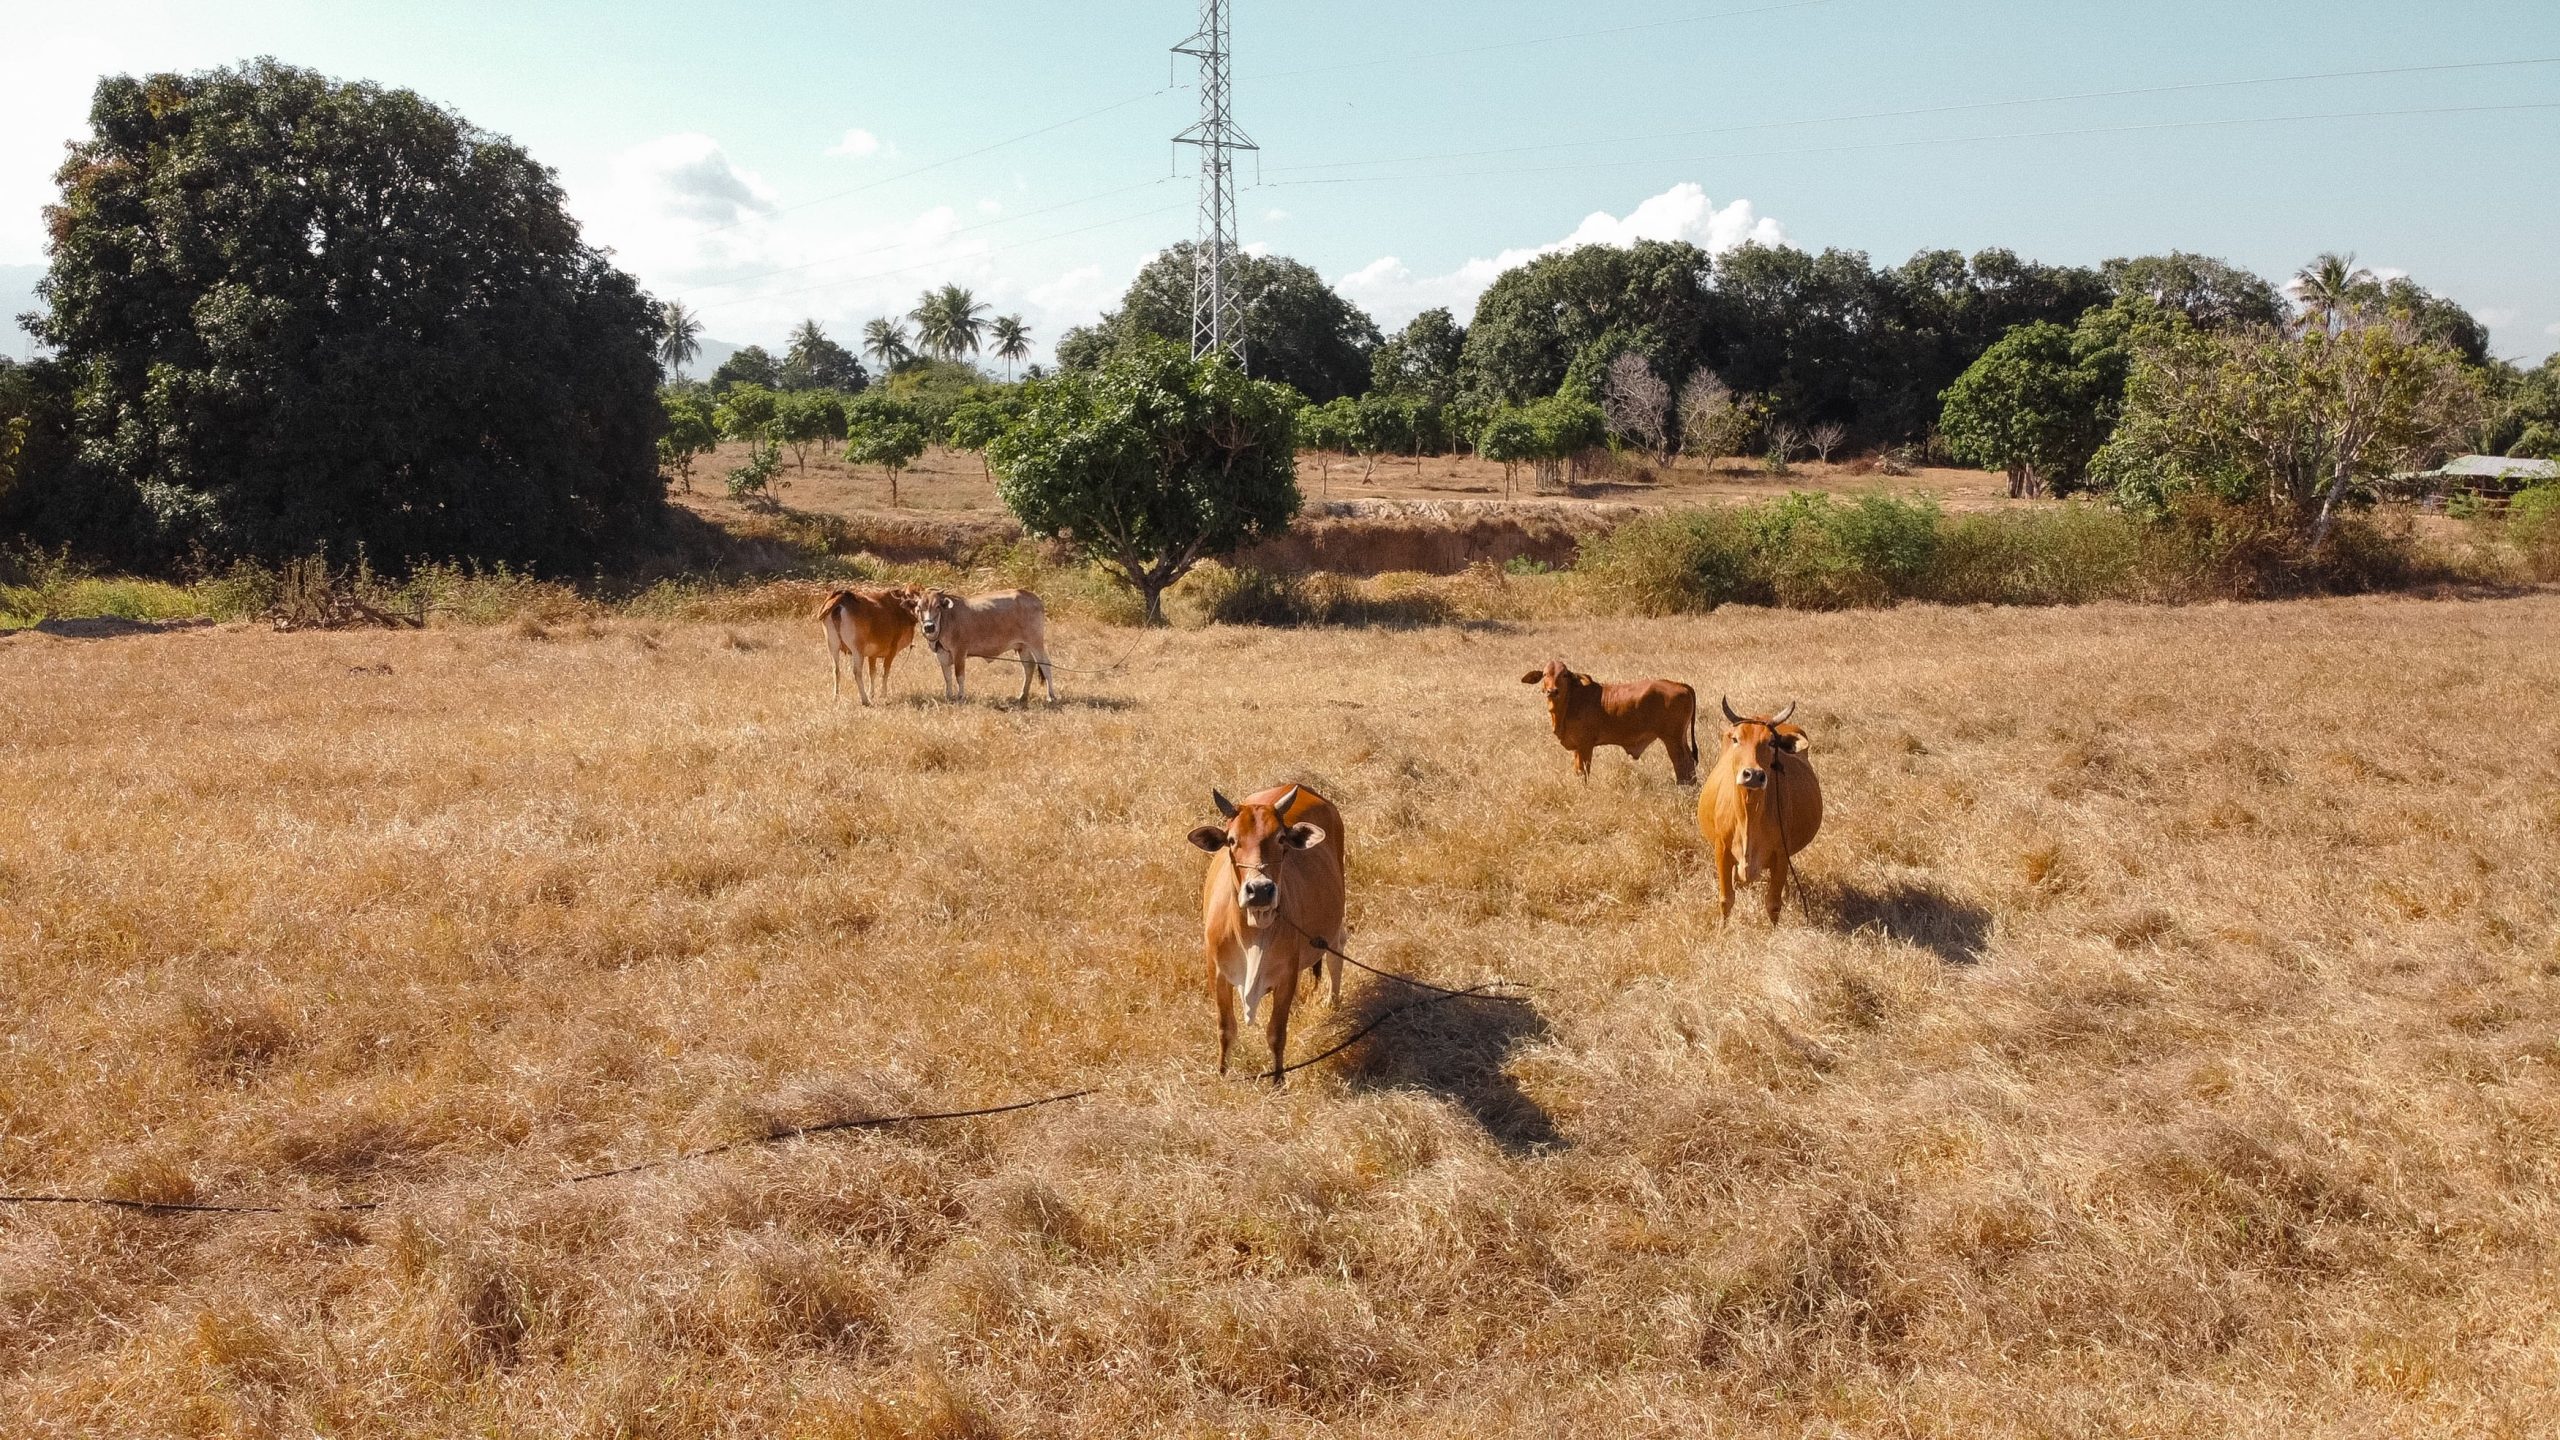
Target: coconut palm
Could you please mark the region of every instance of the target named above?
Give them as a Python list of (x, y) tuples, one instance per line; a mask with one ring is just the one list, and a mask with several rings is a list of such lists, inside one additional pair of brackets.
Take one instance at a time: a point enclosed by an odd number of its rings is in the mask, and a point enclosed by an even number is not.
[(2327, 333), (2336, 334), (2345, 327), (2360, 302), (2376, 282), (2371, 272), (2357, 267), (2353, 254), (2323, 253), (2294, 277), (2293, 288), (2303, 309), (2306, 326), (2315, 324)]
[(1028, 356), (1031, 348), (1031, 338), (1023, 319), (1016, 314), (996, 318), (990, 326), (991, 354), (1006, 362), (1008, 383), (1013, 378), (1013, 365)]
[(979, 352), (987, 323), (982, 314), (988, 307), (970, 291), (955, 284), (947, 284), (936, 290), (925, 292), (909, 316), (917, 325), (918, 345), (928, 353), (954, 362)]
[(885, 373), (914, 358), (914, 350), (905, 327), (892, 318), (876, 318), (866, 323), (863, 333), (862, 352)]
[(698, 316), (680, 301), (668, 301), (661, 306), (661, 314), (666, 330), (657, 354), (672, 372), (680, 372), (698, 357), (703, 326)]

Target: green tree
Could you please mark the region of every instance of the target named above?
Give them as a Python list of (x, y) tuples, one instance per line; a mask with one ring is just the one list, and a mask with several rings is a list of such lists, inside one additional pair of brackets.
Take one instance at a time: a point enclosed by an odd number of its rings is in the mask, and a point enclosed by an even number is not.
[(845, 437), (845, 398), (836, 392), (823, 390), (786, 391), (775, 397), (772, 431), (774, 437), (791, 447), (796, 468), (805, 473), (805, 460), (808, 446)]
[(1571, 387), (1526, 408), (1536, 432), (1540, 478), (1547, 483), (1570, 478), (1569, 471), (1584, 453), (1606, 446), (1607, 420), (1601, 408)]
[[(1286, 257), (1241, 255), (1230, 263), (1241, 314), (1238, 325), (1246, 371), (1253, 378), (1284, 383), (1318, 402), (1365, 391), (1370, 377), (1370, 353), (1379, 343), (1379, 332), (1369, 317), (1332, 290), (1312, 268)], [(1064, 369), (1096, 369), (1120, 347), (1149, 336), (1189, 348), (1195, 245), (1187, 240), (1174, 245), (1143, 267), (1124, 295), (1122, 306), (1093, 325), (1069, 331), (1057, 344), (1057, 360)]]
[(870, 382), (858, 359), (849, 351), (826, 335), (813, 318), (793, 328), (789, 349), (777, 375), (779, 389), (790, 391), (820, 390), (854, 394), (864, 390)]
[(1411, 450), (1414, 440), (1414, 412), (1410, 401), (1373, 391), (1350, 402), (1349, 448), (1364, 459), (1363, 484), (1369, 482), (1379, 455), (1402, 455)]
[(1029, 330), (1019, 315), (996, 317), (990, 327), (991, 353), (1006, 363), (1008, 383), (1012, 380), (1014, 364), (1028, 357), (1031, 351), (1031, 338)]
[(1543, 440), (1538, 425), (1528, 412), (1516, 406), (1504, 405), (1495, 408), (1488, 416), (1475, 444), (1477, 454), (1504, 467), (1505, 500), (1513, 498), (1516, 468), (1521, 463), (1539, 461), (1543, 456)]
[(2197, 327), (2209, 330), (2279, 326), (2286, 317), (2286, 308), (2277, 287), (2254, 273), (2214, 258), (2179, 251), (2161, 255), (2110, 259), (2101, 266), (2101, 273), (2116, 298), (2138, 298), (2165, 309), (2178, 311)]
[(699, 396), (667, 391), (661, 399), (667, 421), (656, 445), (661, 468), (673, 470), (687, 493), (692, 493), (691, 474), (696, 457), (715, 450), (720, 432), (709, 405)]
[(749, 385), (770, 390), (780, 388), (780, 369), (770, 354), (760, 346), (748, 345), (736, 351), (716, 366), (706, 384), (715, 395), (724, 394), (734, 386)]
[(1310, 403), (1301, 404), (1295, 420), (1296, 443), (1302, 448), (1315, 451), (1319, 460), (1321, 492), (1329, 498), (1329, 472), (1335, 456), (1354, 453), (1359, 403), (1351, 397), (1338, 397), (1322, 404)]
[(2326, 251), (2294, 276), (2293, 289), (2305, 323), (2335, 336), (2361, 312), (2370, 310), (2380, 297), (2380, 284), (2371, 271), (2356, 267), (2353, 255)]
[(667, 301), (660, 308), (665, 332), (657, 354), (671, 374), (679, 374), (698, 357), (703, 326), (698, 315), (680, 301)]
[(846, 416), (844, 457), (848, 463), (881, 465), (888, 480), (892, 508), (901, 505), (898, 482), (899, 474), (925, 452), (930, 439), (926, 428), (907, 407), (885, 399), (873, 398), (853, 405)]
[(73, 375), (72, 436), (79, 458), (58, 483), (81, 488), (89, 507), (132, 517), (126, 558), (339, 555), (484, 558), (541, 567), (590, 565), (600, 546), (643, 539), (663, 521), (665, 491), (656, 471), (661, 310), (581, 237), (552, 174), (517, 147), (412, 94), (260, 61), (191, 75), (109, 76), (96, 86), (88, 127), (57, 173), (61, 200), (47, 211), (51, 258), (36, 332)]
[(892, 318), (876, 318), (866, 323), (863, 334), (862, 353), (886, 374), (914, 359), (915, 353), (908, 332), (902, 324)]
[(2132, 508), (2153, 511), (2183, 493), (2204, 493), (2229, 502), (2262, 506), (2319, 548), (2356, 485), (2427, 459), (2474, 417), (2480, 402), (2476, 378), (2452, 351), (2413, 337), (2397, 324), (2363, 322), (2335, 334), (2316, 329), (2294, 335), (2259, 330), (2217, 333), (2185, 328), (2155, 333), (2139, 341), (2123, 419), (2091, 468)]
[(1141, 595), (1148, 623), (1163, 623), (1162, 594), (1200, 562), (1285, 531), (1301, 504), (1294, 473), (1293, 395), (1284, 387), (1250, 380), (1224, 359), (1194, 360), (1168, 343), (1139, 343), (1125, 346), (1094, 371), (1066, 373), (1036, 386), (1019, 421), (990, 447), (1001, 498), (1032, 534), (1066, 539)]
[(778, 392), (753, 384), (738, 384), (722, 394), (713, 411), (713, 417), (722, 435), (728, 438), (752, 440), (774, 438), (780, 400)]
[(1524, 405), (1556, 392), (1577, 369), (1586, 386), (1598, 384), (1602, 371), (1621, 353), (1634, 350), (1674, 387), (1709, 358), (1716, 327), (1716, 302), (1708, 286), (1714, 266), (1706, 252), (1684, 242), (1640, 241), (1628, 248), (1593, 244), (1537, 259), (1501, 274), (1481, 298), (1463, 340), (1460, 387), (1482, 403)]
[(974, 400), (955, 407), (945, 427), (945, 441), (954, 448), (978, 453), (982, 461), (982, 469), (992, 478), (986, 452), (1012, 421), (1002, 408), (988, 401)]
[(977, 300), (972, 292), (955, 284), (948, 284), (924, 293), (909, 316), (917, 325), (917, 344), (926, 354), (956, 363), (979, 352), (988, 324), (983, 314), (988, 307)]
[(2109, 377), (2101, 367), (2087, 364), (2073, 332), (2055, 324), (2040, 322), (2015, 328), (1983, 354), (1947, 391), (1939, 426), (1950, 451), (1962, 460), (2007, 472), (2011, 498), (2040, 495), (2048, 483), (2064, 489), (2076, 484), (2112, 429), (2120, 394), (2108, 394)]
[(1446, 307), (1422, 311), (1401, 331), (1378, 346), (1371, 361), (1371, 389), (1392, 394), (1420, 396), (1445, 406), (1457, 393), (1467, 331)]

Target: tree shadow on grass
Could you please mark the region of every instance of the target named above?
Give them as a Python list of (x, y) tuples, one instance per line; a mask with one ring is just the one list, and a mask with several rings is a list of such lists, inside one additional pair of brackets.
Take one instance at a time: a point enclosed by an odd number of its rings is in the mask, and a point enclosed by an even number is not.
[(1532, 1004), (1487, 995), (1450, 999), (1394, 981), (1355, 973), (1356, 989), (1347, 999), (1339, 1020), (1322, 1028), (1331, 1035), (1347, 1034), (1395, 1012), (1337, 1062), (1354, 1090), (1421, 1089), (1450, 1100), (1473, 1117), (1496, 1143), (1515, 1155), (1562, 1148), (1567, 1143), (1549, 1114), (1504, 1071), (1505, 1062), (1521, 1047), (1549, 1035), (1552, 1029)]
[(67, 639), (97, 640), (159, 634), (212, 627), (213, 621), (201, 619), (184, 619), (157, 621), (104, 616), (96, 617), (46, 618), (28, 626), (0, 630), (0, 637), (25, 632)]
[(1928, 950), (1950, 966), (1969, 966), (1981, 962), (1991, 935), (1993, 916), (1988, 909), (1953, 898), (1933, 886), (1898, 880), (1879, 889), (1851, 883), (1827, 887), (1820, 893), (1807, 892), (1808, 908), (1825, 927), (1851, 934), (1874, 930), (1889, 939)]

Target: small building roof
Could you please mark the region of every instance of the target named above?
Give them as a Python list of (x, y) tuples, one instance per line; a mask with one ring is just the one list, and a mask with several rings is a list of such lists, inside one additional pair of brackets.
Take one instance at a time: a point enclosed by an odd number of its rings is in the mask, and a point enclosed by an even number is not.
[(2560, 479), (2560, 462), (2540, 459), (2478, 455), (2465, 455), (2451, 460), (2439, 469), (2423, 473), (2425, 478), (2489, 479), (2520, 478), (2541, 480)]

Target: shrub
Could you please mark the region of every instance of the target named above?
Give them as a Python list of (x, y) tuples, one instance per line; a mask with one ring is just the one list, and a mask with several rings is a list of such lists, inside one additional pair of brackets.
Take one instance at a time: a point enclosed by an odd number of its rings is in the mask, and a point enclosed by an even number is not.
[(1746, 588), (1754, 569), (1748, 511), (1683, 509), (1638, 517), (1581, 543), (1578, 566), (1604, 607), (1642, 615), (1697, 613), (1749, 597)]
[(780, 444), (772, 439), (759, 439), (754, 444), (748, 461), (730, 470), (727, 477), (727, 490), (734, 500), (772, 502), (770, 488), (780, 469)]

